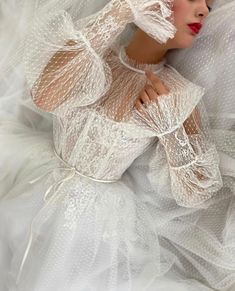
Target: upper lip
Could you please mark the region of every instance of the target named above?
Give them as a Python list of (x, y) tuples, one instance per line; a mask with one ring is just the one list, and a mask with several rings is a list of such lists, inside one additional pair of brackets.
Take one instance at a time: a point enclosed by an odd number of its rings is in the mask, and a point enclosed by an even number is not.
[(199, 33), (200, 29), (201, 31), (202, 25), (201, 23), (191, 23), (187, 25), (196, 33)]

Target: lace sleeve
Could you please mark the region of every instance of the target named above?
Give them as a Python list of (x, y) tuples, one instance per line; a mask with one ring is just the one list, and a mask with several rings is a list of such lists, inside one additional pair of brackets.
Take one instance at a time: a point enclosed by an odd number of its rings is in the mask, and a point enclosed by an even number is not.
[(118, 16), (118, 6), (113, 7), (114, 3), (111, 3), (96, 15), (87, 19), (83, 20), (86, 24), (84, 28), (78, 28), (78, 23), (74, 23), (70, 15), (65, 11), (59, 11), (43, 16), (38, 16), (34, 23), (33, 29), (28, 39), (28, 47), (25, 56), (25, 61), (27, 78), (31, 91), (31, 95), (34, 102), (37, 106), (46, 111), (60, 115), (69, 107), (83, 106), (88, 105), (93, 103), (106, 93), (112, 81), (112, 75), (109, 67), (102, 57), (102, 55), (109, 46), (111, 42), (124, 28), (127, 23), (128, 18), (127, 13), (123, 19), (116, 17), (115, 12)]
[[(163, 41), (174, 35), (174, 27), (167, 19), (170, 14), (169, 0), (146, 0), (142, 1), (138, 0), (112, 0), (99, 12), (85, 19), (74, 21), (68, 12), (63, 10), (35, 16), (35, 20), (27, 40), (27, 48), (25, 52), (25, 66), (26, 74), (31, 93), (32, 98), (35, 104), (43, 110), (57, 114), (69, 107), (85, 106), (95, 102), (108, 91), (112, 80), (112, 75), (109, 66), (105, 61), (104, 54), (128, 23), (136, 21), (139, 25), (149, 23), (149, 27), (153, 27), (153, 16), (147, 14), (149, 5), (157, 4), (158, 12), (155, 12), (155, 27), (160, 32), (156, 35)], [(164, 23), (158, 23), (161, 18)]]
[(215, 145), (211, 139), (209, 130), (205, 125), (205, 115), (204, 117), (202, 101), (194, 110), (190, 117), (185, 121), (183, 125), (172, 132), (158, 138), (165, 148), (168, 161), (171, 180), (172, 191), (177, 203), (178, 204), (185, 207), (195, 207), (212, 197), (214, 193), (218, 191), (222, 186), (222, 180), (219, 168), (219, 157)]
[(166, 96), (161, 96), (158, 102), (151, 103), (140, 112), (136, 112), (138, 120), (153, 131), (159, 139), (165, 150), (168, 162), (171, 180), (172, 193), (178, 204), (185, 207), (195, 207), (207, 200), (222, 187), (222, 181), (219, 166), (219, 161), (217, 151), (210, 134), (207, 116), (203, 104), (200, 100), (203, 94), (202, 88), (195, 86), (190, 90), (186, 89), (184, 93), (178, 94), (173, 93)]

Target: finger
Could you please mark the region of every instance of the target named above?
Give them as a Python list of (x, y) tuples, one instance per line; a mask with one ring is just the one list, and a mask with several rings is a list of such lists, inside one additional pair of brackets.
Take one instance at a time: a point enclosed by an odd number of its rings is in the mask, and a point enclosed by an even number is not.
[(159, 94), (157, 95), (165, 95), (169, 93), (169, 89), (167, 87), (157, 75), (151, 72), (147, 71), (146, 74), (147, 79), (151, 82), (152, 85), (154, 90)]
[(138, 98), (135, 103), (135, 106), (138, 111), (142, 111), (143, 110), (143, 106), (140, 100)]
[(167, 87), (160, 78), (156, 75), (152, 73), (151, 73), (150, 77), (148, 79), (151, 83), (153, 87), (153, 88), (157, 93), (159, 95), (165, 95), (169, 94), (169, 89)]
[(142, 103), (146, 105), (150, 103), (150, 98), (147, 93), (145, 89), (141, 94), (140, 93), (139, 99)]
[(159, 96), (156, 91), (155, 91), (151, 85), (146, 85), (145, 90), (147, 94), (149, 97), (150, 101), (154, 101), (157, 100), (157, 99)]

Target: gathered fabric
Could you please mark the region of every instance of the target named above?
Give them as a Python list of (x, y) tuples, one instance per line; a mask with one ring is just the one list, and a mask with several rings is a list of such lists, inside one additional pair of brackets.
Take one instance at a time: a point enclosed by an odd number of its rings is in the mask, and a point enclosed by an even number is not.
[[(225, 216), (227, 205), (232, 210), (234, 205), (231, 189), (225, 193), (223, 185), (228, 180), (222, 179), (219, 164), (219, 156), (211, 131), (203, 99), (206, 92), (204, 87), (183, 76), (164, 60), (158, 64), (139, 63), (129, 57), (126, 51), (126, 39), (123, 34), (130, 23), (134, 22), (159, 42), (165, 42), (174, 36), (175, 29), (172, 23), (171, 7), (173, 1), (165, 0), (110, 0), (94, 14), (81, 18), (76, 18), (76, 7), (85, 8), (85, 2), (50, 1), (45, 4), (39, 0), (34, 17), (30, 17), (30, 30), (23, 36), (24, 44), (15, 60), (22, 54), (22, 64), (27, 84), (27, 92), (38, 113), (50, 114), (53, 120), (53, 133), (49, 137), (16, 121), (9, 122), (5, 117), (1, 119), (0, 131), (2, 159), (6, 174), (0, 177), (3, 188), (0, 205), (0, 240), (2, 247), (2, 260), (3, 271), (0, 275), (0, 282), (5, 290), (30, 291), (68, 291), (154, 291), (174, 286), (175, 290), (226, 290), (235, 282), (234, 239), (231, 231), (234, 227), (232, 211)], [(145, 70), (152, 70), (166, 85), (170, 92), (138, 110), (134, 104), (147, 81)], [(15, 145), (22, 151), (12, 167), (12, 156), (18, 157)], [(219, 230), (213, 222), (217, 215), (220, 219)], [(221, 228), (227, 226), (221, 236)], [(208, 221), (208, 214), (212, 220)]]

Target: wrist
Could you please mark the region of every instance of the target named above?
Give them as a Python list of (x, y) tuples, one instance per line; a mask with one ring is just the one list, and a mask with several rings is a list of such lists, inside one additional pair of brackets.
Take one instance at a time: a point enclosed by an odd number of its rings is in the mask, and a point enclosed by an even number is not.
[(161, 143), (164, 147), (167, 153), (168, 159), (168, 161), (171, 167), (175, 168), (184, 166), (188, 165), (192, 163), (196, 160), (197, 154), (194, 149), (183, 127), (180, 127), (170, 134), (163, 135), (163, 136), (159, 138), (159, 139)]

